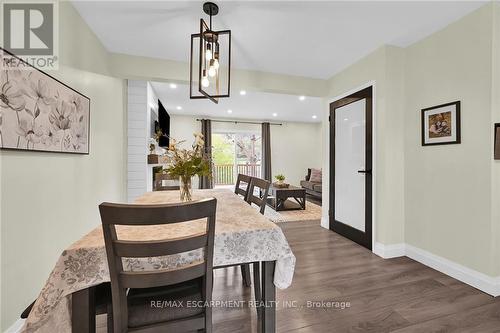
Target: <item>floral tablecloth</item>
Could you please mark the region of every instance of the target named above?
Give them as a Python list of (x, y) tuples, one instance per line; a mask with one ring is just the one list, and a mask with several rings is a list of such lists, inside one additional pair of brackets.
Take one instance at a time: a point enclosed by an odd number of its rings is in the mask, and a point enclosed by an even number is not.
[[(281, 229), (243, 201), (229, 190), (194, 190), (193, 200), (212, 197), (218, 198), (217, 209), (214, 254), (214, 266), (219, 266), (258, 261), (276, 261), (274, 280), (275, 286), (283, 290), (291, 284), (295, 266), (295, 258)], [(102, 230), (99, 226), (72, 245), (62, 253), (40, 294), (23, 328), (23, 332), (71, 332), (71, 294), (76, 291), (105, 282), (110, 281)], [(205, 228), (205, 221), (198, 220), (180, 224), (143, 227), (122, 226), (116, 230), (119, 238), (136, 240), (177, 238), (202, 232)], [(136, 258), (124, 259), (124, 266), (131, 271), (174, 268), (202, 259), (202, 251), (190, 251), (182, 254), (152, 258)], [(179, 202), (179, 191), (148, 192), (137, 200), (138, 204)]]

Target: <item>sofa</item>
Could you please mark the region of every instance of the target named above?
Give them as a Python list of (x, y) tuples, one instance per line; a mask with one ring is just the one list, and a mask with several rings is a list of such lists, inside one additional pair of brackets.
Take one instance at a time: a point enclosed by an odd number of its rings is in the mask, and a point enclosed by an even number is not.
[(301, 180), (300, 183), (301, 187), (305, 189), (307, 194), (308, 194), (317, 198), (320, 199), (322, 198), (322, 183), (320, 182), (311, 182), (310, 179), (311, 174), (311, 170), (309, 167), (308, 172), (307, 176), (306, 174), (305, 180)]

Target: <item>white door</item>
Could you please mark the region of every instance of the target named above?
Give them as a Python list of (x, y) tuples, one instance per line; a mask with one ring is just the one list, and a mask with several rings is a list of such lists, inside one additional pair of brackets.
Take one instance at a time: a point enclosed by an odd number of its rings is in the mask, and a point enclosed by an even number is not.
[(335, 199), (334, 215), (335, 220), (352, 227), (365, 233), (365, 174), (357, 171), (365, 171), (365, 166), (366, 118), (365, 120), (366, 99), (362, 99), (345, 106), (340, 107), (335, 110)]

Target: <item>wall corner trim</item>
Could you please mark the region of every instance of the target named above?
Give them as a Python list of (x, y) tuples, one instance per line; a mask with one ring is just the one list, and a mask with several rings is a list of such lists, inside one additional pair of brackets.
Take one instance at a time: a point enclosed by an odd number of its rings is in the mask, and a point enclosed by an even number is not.
[(492, 277), (485, 274), (464, 266), (452, 261), (411, 245), (403, 243), (386, 245), (376, 241), (374, 248), (373, 253), (385, 259), (406, 256), (429, 267), (469, 285), (495, 297), (500, 296), (500, 276)]
[(385, 259), (388, 259), (398, 257), (405, 256), (405, 245), (404, 243), (385, 245), (381, 243), (375, 241), (375, 245), (373, 251), (375, 254)]
[(326, 228), (324, 229), (329, 229), (329, 220), (328, 216), (322, 216), (321, 219), (320, 223), (321, 227)]

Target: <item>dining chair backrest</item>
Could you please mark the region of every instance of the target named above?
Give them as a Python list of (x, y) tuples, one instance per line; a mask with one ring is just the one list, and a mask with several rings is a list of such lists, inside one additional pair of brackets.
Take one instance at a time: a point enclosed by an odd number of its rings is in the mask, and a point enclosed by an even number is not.
[[(242, 195), (245, 201), (247, 200), (248, 191), (250, 186), (250, 184), (252, 177), (247, 175), (242, 174), (238, 174), (236, 183), (235, 188), (235, 193), (239, 195)], [(240, 187), (240, 186), (242, 182), (247, 184), (245, 188)]]
[(154, 177), (153, 187), (153, 191), (160, 191), (175, 190), (179, 190), (181, 186), (172, 184), (170, 185), (164, 185), (163, 182), (165, 181), (173, 183), (178, 183), (179, 179), (176, 177), (170, 176), (169, 174), (161, 173), (156, 173)]
[[(250, 182), (249, 188), (248, 189), (248, 193), (246, 201), (251, 205), (253, 203), (260, 207), (260, 214), (264, 214), (270, 185), (271, 183), (269, 181), (258, 178), (253, 177)], [(255, 191), (256, 187), (258, 190), (259, 195), (255, 195)]]
[[(110, 274), (115, 332), (123, 332), (127, 330), (128, 324), (127, 290), (131, 288), (148, 288), (171, 285), (203, 277), (203, 301), (210, 303), (212, 298), (212, 283), (213, 257), (216, 211), (217, 200), (213, 198), (188, 203), (144, 205), (105, 203), (99, 205)], [(206, 219), (206, 228), (203, 233), (177, 239), (151, 240), (126, 240), (118, 238), (116, 226), (144, 226), (180, 223), (200, 219)], [(171, 270), (128, 271), (123, 269), (122, 258), (146, 258), (177, 254), (203, 248), (205, 260)], [(205, 307), (205, 320), (211, 322), (211, 307)]]

